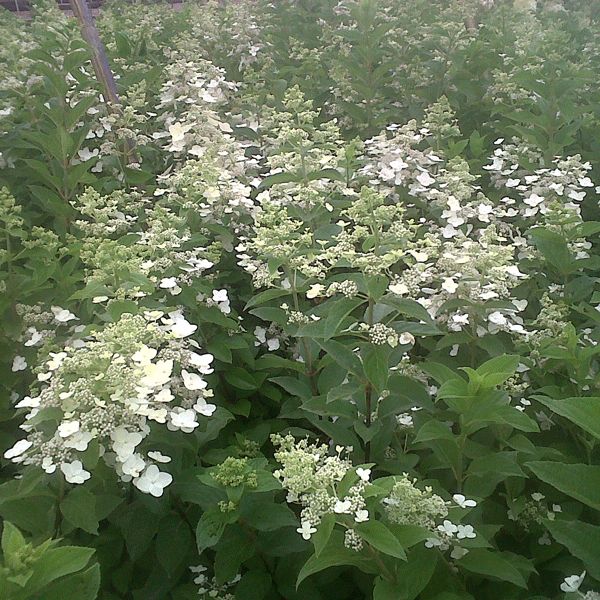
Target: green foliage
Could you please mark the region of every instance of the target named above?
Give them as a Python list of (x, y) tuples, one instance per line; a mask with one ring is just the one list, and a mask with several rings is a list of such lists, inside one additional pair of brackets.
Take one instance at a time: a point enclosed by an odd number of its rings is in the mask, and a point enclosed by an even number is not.
[(524, 1), (434, 0), (301, 0), (188, 3), (179, 12), (164, 4), (108, 3), (96, 21), (122, 98), (120, 107), (106, 105), (76, 21), (41, 0), (31, 21), (0, 17), (0, 430), (2, 440), (0, 598), (17, 599), (246, 600), (567, 600), (600, 598), (600, 433), (598, 271), (600, 124), (598, 2)]

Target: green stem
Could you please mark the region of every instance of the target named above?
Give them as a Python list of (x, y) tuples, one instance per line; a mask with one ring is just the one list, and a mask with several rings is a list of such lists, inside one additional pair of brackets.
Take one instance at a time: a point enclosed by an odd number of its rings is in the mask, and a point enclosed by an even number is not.
[(64, 478), (61, 473), (59, 477), (57, 499), (55, 513), (55, 522), (54, 527), (55, 533), (54, 537), (60, 537), (61, 531), (62, 521), (61, 504), (65, 494), (65, 482)]
[[(371, 384), (368, 380), (365, 386), (365, 407), (366, 415), (365, 424), (368, 429), (372, 425), (372, 401), (373, 389)], [(373, 324), (374, 301), (372, 297), (369, 296), (367, 312), (367, 322), (370, 328)], [(370, 462), (371, 456), (371, 442), (367, 441), (365, 444), (365, 462)]]
[(377, 565), (380, 571), (382, 576), (387, 580), (393, 583), (396, 583), (396, 578), (393, 573), (389, 570), (381, 558), (379, 554), (371, 545), (367, 543), (366, 546), (367, 549), (372, 558)]
[[(308, 343), (305, 338), (301, 338), (301, 343), (303, 350), (305, 362), (305, 371), (310, 381), (311, 390), (314, 395), (318, 395), (318, 389), (313, 366), (312, 354)], [(296, 271), (294, 271), (293, 276), (287, 276), (290, 281), (292, 294), (295, 311), (299, 312), (299, 299), (296, 287)]]

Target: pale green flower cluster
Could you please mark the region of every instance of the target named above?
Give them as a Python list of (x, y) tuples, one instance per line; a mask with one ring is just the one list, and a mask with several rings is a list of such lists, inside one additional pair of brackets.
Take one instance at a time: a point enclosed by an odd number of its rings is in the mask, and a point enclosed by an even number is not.
[(86, 274), (89, 284), (101, 286), (103, 291), (97, 301), (102, 302), (112, 298), (138, 298), (150, 293), (155, 289), (177, 295), (183, 290), (181, 286), (200, 276), (214, 264), (208, 257), (213, 258), (211, 250), (192, 242), (192, 234), (185, 219), (168, 206), (156, 202), (151, 204), (138, 193), (117, 191), (102, 197), (97, 191), (89, 189), (72, 203), (85, 218), (77, 220), (75, 224), (82, 233), (80, 256), (86, 268)]
[[(150, 433), (149, 422), (165, 424), (169, 430), (191, 432), (199, 425), (198, 416), (209, 417), (217, 408), (206, 401), (213, 396), (203, 375), (211, 373), (212, 354), (197, 354), (197, 345), (187, 339), (196, 329), (178, 311), (165, 315), (158, 310), (135, 316), (125, 313), (118, 321), (90, 334), (71, 338), (59, 352), (50, 352), (41, 365), (34, 370), (37, 376), (37, 395), (25, 396), (15, 407), (28, 409), (22, 428), (28, 435), (4, 455), (16, 462), (41, 466), (48, 474), (60, 469), (69, 483), (82, 483), (91, 476), (81, 462), (89, 459), (83, 453), (91, 447), (116, 471), (122, 481), (130, 481), (143, 492), (159, 496), (172, 479), (170, 474), (160, 472), (157, 465), (171, 460), (157, 452), (143, 452), (137, 448)], [(69, 311), (53, 306), (54, 319), (64, 323), (78, 319)], [(58, 423), (56, 427), (49, 427), (53, 420)]]
[(256, 471), (249, 466), (248, 462), (248, 458), (242, 458), (228, 457), (211, 472), (211, 477), (220, 484), (226, 487), (236, 487), (244, 485), (249, 488), (256, 488), (258, 484)]
[[(292, 435), (283, 436), (276, 434), (270, 437), (277, 449), (274, 455), (275, 459), (283, 466), (273, 473), (288, 492), (287, 502), (300, 503), (302, 507), (301, 516), (301, 526), (297, 531), (307, 540), (315, 533), (324, 516), (328, 514), (334, 514), (347, 529), (352, 529), (354, 524), (367, 521), (369, 516), (364, 495), (369, 483), (371, 469), (355, 468), (346, 456), (348, 450), (343, 447), (336, 447), (336, 454), (330, 454), (327, 446), (312, 444), (306, 439), (296, 441)], [(354, 471), (356, 479), (343, 495), (339, 495), (338, 489), (341, 482)]]
[(240, 580), (241, 576), (237, 576), (231, 580), (221, 585), (217, 581), (215, 577), (210, 577), (206, 575), (207, 568), (202, 565), (189, 567), (194, 577), (193, 582), (199, 586), (198, 591), (200, 600), (235, 600), (235, 596), (230, 589)]
[[(298, 86), (293, 86), (287, 89), (282, 100), (282, 106), (277, 108), (265, 107), (261, 115), (261, 129), (264, 133), (263, 140), (265, 145), (267, 162), (271, 174), (281, 171), (294, 174), (301, 185), (305, 186), (309, 185), (308, 176), (325, 168), (336, 167), (343, 147), (343, 142), (336, 121), (318, 122), (318, 113), (313, 107), (313, 101), (306, 99)], [(292, 194), (299, 187), (287, 184), (282, 191)]]
[(251, 198), (252, 187), (244, 183), (244, 174), (228, 168), (224, 168), (222, 152), (222, 147), (207, 147), (202, 155), (196, 159), (188, 159), (180, 169), (160, 182), (160, 188), (155, 192), (155, 196), (164, 197), (170, 205), (178, 205), (185, 209), (192, 210), (202, 218), (203, 222), (218, 223), (225, 225), (231, 225), (241, 218), (252, 213), (255, 204)]
[(438, 523), (448, 515), (447, 503), (432, 491), (431, 487), (426, 487), (423, 491), (416, 486), (416, 479), (411, 480), (406, 473), (394, 485), (388, 497), (383, 500), (386, 516), (391, 522), (406, 525), (417, 525), (434, 532)]

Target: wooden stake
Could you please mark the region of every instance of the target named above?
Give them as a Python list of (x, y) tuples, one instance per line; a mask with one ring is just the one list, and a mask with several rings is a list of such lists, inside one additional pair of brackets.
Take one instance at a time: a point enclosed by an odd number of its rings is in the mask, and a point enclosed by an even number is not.
[[(93, 67), (102, 90), (105, 101), (109, 104), (109, 108), (115, 112), (121, 113), (121, 104), (118, 95), (115, 80), (109, 64), (105, 48), (100, 38), (91, 13), (86, 0), (70, 0), (70, 4), (73, 12), (80, 24), (82, 36), (87, 43), (91, 51)], [(132, 140), (125, 140), (126, 152), (126, 158), (128, 163), (133, 163), (138, 161)]]
[(120, 106), (120, 103), (113, 74), (110, 68), (105, 48), (100, 38), (88, 6), (86, 0), (69, 0), (73, 13), (79, 21), (81, 28), (83, 38), (89, 45), (92, 55), (92, 63), (98, 79), (101, 85), (105, 100), (116, 106)]

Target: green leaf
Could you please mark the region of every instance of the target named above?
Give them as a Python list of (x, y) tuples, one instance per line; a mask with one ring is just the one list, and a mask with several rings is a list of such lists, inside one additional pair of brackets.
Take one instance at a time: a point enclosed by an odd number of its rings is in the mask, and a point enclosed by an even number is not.
[(262, 180), (259, 187), (262, 190), (267, 189), (276, 184), (295, 182), (299, 180), (298, 176), (294, 173), (282, 172), (271, 175), (265, 177)]
[(342, 322), (347, 316), (350, 313), (363, 303), (363, 300), (355, 298), (335, 298), (332, 303), (333, 305), (327, 313), (324, 326), (324, 336), (326, 340), (334, 336), (337, 332)]
[(362, 373), (362, 368), (358, 356), (347, 346), (335, 340), (315, 340), (318, 345), (325, 351), (326, 355), (330, 357), (339, 365), (347, 371), (352, 373), (357, 376), (360, 377)]
[(534, 398), (556, 413), (566, 418), (577, 425), (600, 441), (600, 397), (573, 397), (558, 400), (536, 395)]
[(2, 551), (5, 556), (13, 554), (17, 552), (26, 545), (25, 539), (18, 529), (8, 521), (4, 521), (1, 542)]
[(520, 362), (520, 357), (516, 355), (502, 355), (487, 361), (477, 368), (476, 372), (483, 380), (483, 384), (487, 387), (493, 387), (501, 384), (514, 374)]
[(153, 513), (148, 510), (141, 501), (136, 501), (128, 506), (127, 513), (123, 516), (122, 531), (125, 541), (128, 553), (131, 559), (135, 560), (144, 554), (149, 547), (158, 529), (158, 521)]
[(303, 381), (293, 377), (284, 376), (280, 377), (275, 377), (268, 380), (278, 385), (294, 396), (305, 399), (308, 399), (312, 397), (312, 392), (309, 385)]
[(320, 179), (327, 179), (340, 181), (344, 181), (344, 175), (337, 170), (338, 169), (330, 168), (319, 170), (308, 173), (307, 178), (310, 181)]
[(422, 369), (438, 383), (443, 384), (449, 381), (457, 379), (462, 380), (459, 375), (444, 364), (433, 362), (425, 362), (420, 365)]
[(595, 509), (600, 511), (600, 466), (594, 466), (579, 464), (570, 464), (548, 461), (525, 462), (525, 466), (532, 470), (535, 475), (549, 485)]
[(383, 391), (386, 386), (389, 374), (389, 357), (392, 349), (386, 344), (385, 345), (369, 346), (367, 350), (366, 355), (363, 360), (363, 366), (365, 374), (368, 380), (378, 392)]
[(308, 577), (313, 574), (334, 566), (346, 565), (351, 566), (355, 566), (364, 571), (372, 573), (373, 569), (370, 561), (354, 551), (346, 548), (344, 544), (343, 534), (338, 531), (334, 531), (325, 547), (322, 551), (319, 556), (313, 555), (308, 559), (299, 572), (296, 584), (296, 588)]
[(226, 369), (223, 373), (225, 379), (229, 384), (238, 389), (248, 391), (254, 391), (259, 387), (256, 382), (251, 373), (240, 367), (231, 367)]
[(171, 514), (164, 517), (160, 522), (155, 544), (155, 551), (159, 563), (169, 575), (173, 574), (184, 561), (188, 553), (193, 547), (193, 538), (188, 524), (177, 514)]
[(261, 570), (253, 570), (245, 573), (235, 588), (235, 598), (239, 600), (262, 600), (268, 594), (272, 587), (271, 577), (268, 572)]
[(437, 420), (433, 419), (423, 424), (418, 431), (417, 435), (414, 440), (414, 443), (421, 443), (429, 441), (442, 439), (446, 440), (455, 441), (455, 436), (449, 426)]
[(398, 585), (390, 582), (386, 580), (379, 576), (376, 578), (373, 593), (373, 600), (398, 600), (403, 597), (399, 595)]
[(399, 541), (395, 536), (382, 522), (374, 520), (370, 520), (366, 522), (357, 524), (356, 529), (362, 538), (372, 546), (378, 550), (388, 555), (405, 560), (407, 559), (406, 554), (402, 546)]
[(410, 551), (407, 562), (401, 562), (396, 565), (396, 577), (398, 582), (398, 586), (396, 600), (412, 600), (416, 599), (429, 583), (435, 571), (439, 555), (434, 553), (423, 545), (419, 545)]
[(244, 310), (249, 310), (249, 309), (274, 299), (290, 295), (290, 291), (282, 289), (275, 288), (273, 289), (268, 289), (257, 294), (252, 297), (247, 303), (244, 308)]
[(218, 543), (225, 529), (226, 524), (223, 518), (223, 514), (216, 508), (204, 512), (198, 522), (196, 529), (196, 544), (200, 555), (204, 550), (213, 546)]
[(256, 550), (256, 540), (251, 538), (248, 531), (238, 524), (234, 524), (227, 528), (215, 549), (214, 569), (217, 583), (222, 584), (233, 579), (241, 570), (241, 565), (255, 554)]
[(43, 600), (63, 600), (70, 598), (81, 600), (95, 600), (98, 594), (101, 579), (100, 574), (100, 566), (96, 564), (83, 571), (64, 578), (49, 585), (43, 591)]
[(520, 467), (517, 460), (518, 452), (495, 452), (495, 453), (475, 458), (471, 463), (468, 470), (469, 475), (485, 476), (491, 473), (498, 474), (507, 477), (513, 476), (520, 477), (525, 477), (525, 474)]
[(594, 525), (579, 521), (550, 520), (546, 520), (545, 524), (556, 541), (566, 547), (572, 555), (581, 560), (592, 577), (596, 579), (600, 580), (600, 553), (598, 550), (600, 547), (600, 526)]
[(414, 300), (402, 298), (392, 294), (384, 296), (381, 300), (381, 303), (385, 304), (395, 309), (404, 315), (426, 323), (432, 323), (432, 318), (428, 311), (420, 304)]
[(64, 576), (81, 570), (87, 565), (94, 553), (93, 549), (89, 548), (70, 546), (64, 546), (47, 550), (40, 559), (34, 564), (33, 568), (34, 572), (29, 582), (29, 591), (33, 592), (42, 588), (51, 582)]
[[(468, 551), (470, 552), (456, 562), (458, 566), (466, 570), (477, 574), (512, 583), (520, 588), (527, 589), (527, 583), (521, 572), (506, 558), (501, 553), (481, 548), (473, 548)], [(522, 561), (526, 562), (524, 556)]]
[(529, 232), (537, 248), (549, 264), (553, 266), (562, 275), (568, 275), (573, 269), (573, 261), (572, 256), (565, 239), (557, 233), (541, 227), (536, 227)]
[[(245, 498), (240, 509), (242, 518), (251, 526), (259, 531), (271, 531), (280, 529), (286, 527), (297, 526), (297, 520), (295, 515), (286, 504), (282, 504), (274, 503), (271, 497), (265, 494), (252, 494), (252, 496)], [(275, 484), (280, 487), (277, 481), (271, 477)]]
[(315, 556), (318, 557), (326, 546), (332, 534), (335, 524), (335, 514), (327, 513), (322, 519), (317, 529), (317, 532), (310, 537), (315, 549)]
[(96, 513), (96, 500), (94, 495), (82, 487), (76, 487), (70, 491), (60, 504), (60, 510), (64, 517), (73, 527), (81, 529), (93, 535), (97, 535), (99, 522)]

